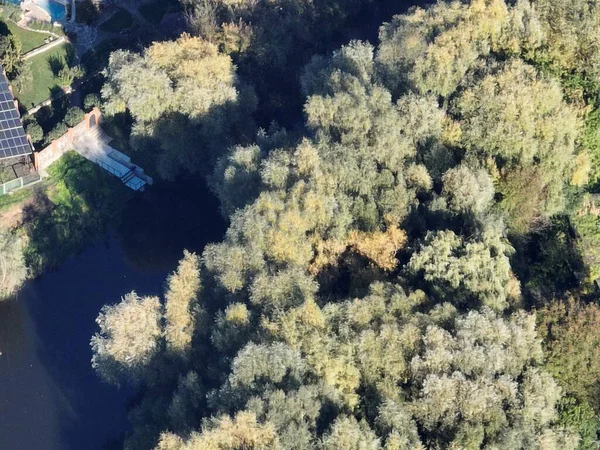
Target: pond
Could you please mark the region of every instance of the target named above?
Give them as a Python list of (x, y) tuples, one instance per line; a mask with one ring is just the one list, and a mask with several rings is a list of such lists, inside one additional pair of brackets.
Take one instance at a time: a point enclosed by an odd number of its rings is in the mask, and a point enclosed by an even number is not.
[[(178, 202), (172, 202), (174, 192), (182, 192), (181, 187), (167, 185), (136, 196), (124, 210), (124, 223), (118, 232), (66, 262), (59, 268), (27, 283), (14, 301), (0, 303), (0, 424), (0, 449), (15, 450), (104, 450), (122, 448), (122, 437), (127, 428), (126, 406), (133, 392), (117, 389), (100, 381), (91, 367), (90, 337), (97, 329), (95, 320), (103, 304), (117, 302), (122, 295), (134, 289), (141, 295), (161, 293), (166, 275), (175, 268), (184, 248), (200, 251), (207, 242), (221, 239), (224, 226), (219, 217), (216, 200), (204, 188), (184, 185), (183, 192), (189, 192), (189, 198), (180, 198)], [(169, 217), (169, 223), (156, 219), (152, 217)]]

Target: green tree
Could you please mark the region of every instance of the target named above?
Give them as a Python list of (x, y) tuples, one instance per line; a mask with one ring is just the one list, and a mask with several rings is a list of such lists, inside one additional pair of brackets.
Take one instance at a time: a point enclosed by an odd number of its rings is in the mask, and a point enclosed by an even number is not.
[(567, 301), (555, 301), (539, 311), (540, 325), (540, 333), (544, 340), (547, 361), (546, 367), (568, 392), (572, 394), (582, 401), (587, 402), (598, 412), (600, 412), (600, 403), (598, 399), (598, 389), (600, 378), (600, 367), (597, 354), (600, 348), (600, 335), (597, 330), (597, 325), (600, 320), (600, 308), (595, 304), (586, 304), (572, 298)]
[(339, 417), (334, 423), (329, 431), (322, 440), (319, 448), (325, 450), (333, 450), (342, 448), (350, 450), (375, 450), (380, 449), (379, 440), (366, 422), (357, 422), (354, 417), (344, 418)]
[(141, 55), (125, 51), (113, 52), (110, 57), (102, 93), (105, 111), (110, 115), (128, 110), (135, 120), (132, 132), (132, 146), (140, 148), (139, 143), (151, 140), (155, 156), (157, 169), (163, 178), (174, 178), (183, 169), (197, 173), (210, 174), (216, 161), (234, 141), (236, 137), (253, 127), (248, 117), (255, 107), (255, 100), (251, 90), (238, 82), (234, 65), (230, 57), (219, 52), (217, 46), (201, 39), (184, 34), (177, 41), (154, 43)]
[(494, 194), (494, 188), (493, 183), (489, 175), (486, 171), (481, 169), (473, 171), (463, 164), (447, 171), (442, 178), (443, 185), (442, 194), (446, 198), (449, 209), (457, 213), (462, 213), (471, 212), (476, 214), (482, 213), (491, 205)]
[(507, 300), (513, 293), (509, 257), (513, 250), (505, 238), (495, 230), (489, 230), (477, 239), (465, 240), (450, 230), (436, 232), (429, 232), (419, 250), (413, 254), (408, 265), (409, 271), (415, 274), (422, 274), (423, 279), (431, 290), (442, 298), (447, 297), (458, 305), (473, 307), (480, 303), (497, 310), (503, 310), (507, 305)]
[(53, 129), (48, 132), (45, 138), (44, 143), (47, 145), (51, 144), (52, 142), (67, 133), (68, 129), (67, 125), (63, 122), (59, 122)]
[(156, 450), (188, 450), (201, 449), (230, 450), (245, 449), (278, 450), (279, 448), (277, 436), (271, 424), (259, 424), (254, 414), (246, 412), (239, 412), (234, 419), (228, 416), (223, 416), (209, 420), (203, 425), (202, 432), (192, 434), (189, 439), (185, 440), (173, 434), (165, 433), (161, 437)]
[[(484, 71), (485, 75), (470, 82), (470, 86), (455, 101), (454, 112), (460, 119), (461, 133), (461, 143), (466, 149), (467, 157), (472, 157), (487, 165), (500, 178), (498, 191), (502, 192), (505, 187), (505, 180), (515, 175), (512, 171), (534, 169), (541, 180), (543, 196), (537, 210), (550, 215), (563, 207), (562, 185), (570, 179), (570, 173), (574, 159), (575, 143), (580, 125), (578, 117), (574, 109), (564, 102), (562, 89), (556, 80), (542, 78), (533, 67), (517, 59), (495, 68), (493, 64)], [(518, 198), (527, 197), (528, 183), (524, 183), (522, 191), (515, 193)], [(510, 189), (515, 189), (518, 185), (512, 181)], [(512, 212), (512, 207), (508, 205), (506, 212)], [(518, 220), (518, 215), (513, 220)]]
[(452, 3), (440, 2), (427, 9), (416, 8), (407, 14), (395, 16), (390, 23), (386, 23), (381, 27), (379, 36), (380, 42), (377, 58), (385, 84), (395, 94), (407, 89), (423, 93), (432, 93), (446, 97), (453, 93), (463, 78), (481, 56), (487, 56), (491, 49), (491, 43), (499, 37), (508, 14), (504, 0), (474, 0), (466, 3)]
[(197, 320), (202, 313), (199, 301), (199, 296), (201, 292), (200, 275), (200, 264), (199, 257), (195, 254), (184, 251), (184, 257), (180, 262), (177, 271), (170, 275), (167, 281), (167, 290), (165, 294), (165, 337), (168, 350), (185, 357), (189, 354)]
[(77, 106), (73, 106), (68, 109), (65, 116), (64, 120), (67, 126), (74, 127), (84, 120), (84, 116), (85, 114), (83, 110)]
[(87, 95), (86, 95), (84, 99), (84, 107), (85, 111), (90, 111), (95, 107), (100, 107), (101, 103), (100, 97), (96, 94), (92, 93)]
[(12, 82), (16, 89), (18, 93), (22, 93), (24, 89), (30, 87), (33, 80), (33, 75), (29, 61), (22, 60), (12, 75)]
[(44, 135), (43, 130), (40, 125), (36, 122), (35, 121), (27, 124), (25, 128), (26, 133), (30, 136), (31, 139), (34, 144), (41, 142), (44, 138)]
[(71, 86), (76, 79), (82, 78), (86, 74), (83, 68), (79, 66), (73, 66), (71, 67), (65, 64), (60, 70), (58, 74), (58, 78), (61, 82), (61, 86), (66, 87)]
[(22, 63), (22, 45), (19, 39), (9, 33), (7, 36), (0, 36), (0, 61), (10, 80), (14, 79)]
[(92, 337), (91, 344), (93, 352), (92, 365), (103, 379), (116, 385), (125, 380), (139, 381), (144, 375), (144, 369), (158, 352), (162, 331), (160, 326), (161, 316), (161, 307), (158, 297), (139, 297), (134, 291), (123, 297), (121, 302), (115, 305), (103, 307), (96, 321), (101, 330)]

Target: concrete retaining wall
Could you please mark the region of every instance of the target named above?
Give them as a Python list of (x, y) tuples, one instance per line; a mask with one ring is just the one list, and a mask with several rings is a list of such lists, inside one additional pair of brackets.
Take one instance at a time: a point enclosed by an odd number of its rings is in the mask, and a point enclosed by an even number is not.
[(59, 159), (66, 152), (73, 149), (74, 142), (77, 138), (91, 129), (98, 127), (101, 119), (101, 113), (98, 108), (94, 108), (90, 113), (85, 114), (84, 120), (74, 127), (68, 129), (67, 133), (52, 142), (50, 145), (39, 151), (33, 152), (35, 169), (44, 174), (46, 169), (53, 163)]

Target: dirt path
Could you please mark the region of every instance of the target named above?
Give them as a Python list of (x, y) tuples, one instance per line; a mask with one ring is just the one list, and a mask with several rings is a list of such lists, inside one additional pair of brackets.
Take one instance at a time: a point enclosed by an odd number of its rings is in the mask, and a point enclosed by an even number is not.
[(65, 42), (69, 42), (66, 37), (63, 36), (49, 43), (35, 49), (23, 55), (23, 59), (26, 60), (37, 55), (45, 52)]
[(0, 229), (12, 229), (22, 225), (23, 221), (23, 212), (26, 207), (30, 205), (34, 202), (33, 196), (26, 199), (21, 202), (11, 206), (5, 210), (0, 212)]

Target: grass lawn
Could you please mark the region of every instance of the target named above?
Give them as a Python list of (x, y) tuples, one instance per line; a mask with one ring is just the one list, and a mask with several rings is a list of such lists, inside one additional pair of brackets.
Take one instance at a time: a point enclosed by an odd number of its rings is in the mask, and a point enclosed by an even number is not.
[(60, 83), (58, 79), (54, 74), (50, 66), (49, 61), (64, 61), (69, 60), (67, 56), (71, 49), (71, 45), (66, 43), (40, 54), (29, 59), (33, 76), (31, 84), (20, 93), (15, 90), (16, 96), (19, 101), (24, 107), (28, 109), (49, 98), (52, 93), (50, 90), (60, 88)]
[(7, 20), (5, 23), (11, 33), (21, 42), (22, 46), (22, 52), (26, 53), (30, 51), (43, 45), (44, 43), (44, 39), (48, 37), (48, 34), (34, 31), (32, 31), (21, 28), (12, 22)]
[(0, 196), (0, 213), (19, 203), (23, 202), (27, 199), (32, 196), (33, 192), (33, 186), (28, 188), (24, 188), (13, 192), (10, 194)]
[(133, 18), (131, 14), (127, 10), (120, 8), (106, 21), (98, 28), (103, 31), (117, 33), (123, 30), (130, 28), (133, 24)]

